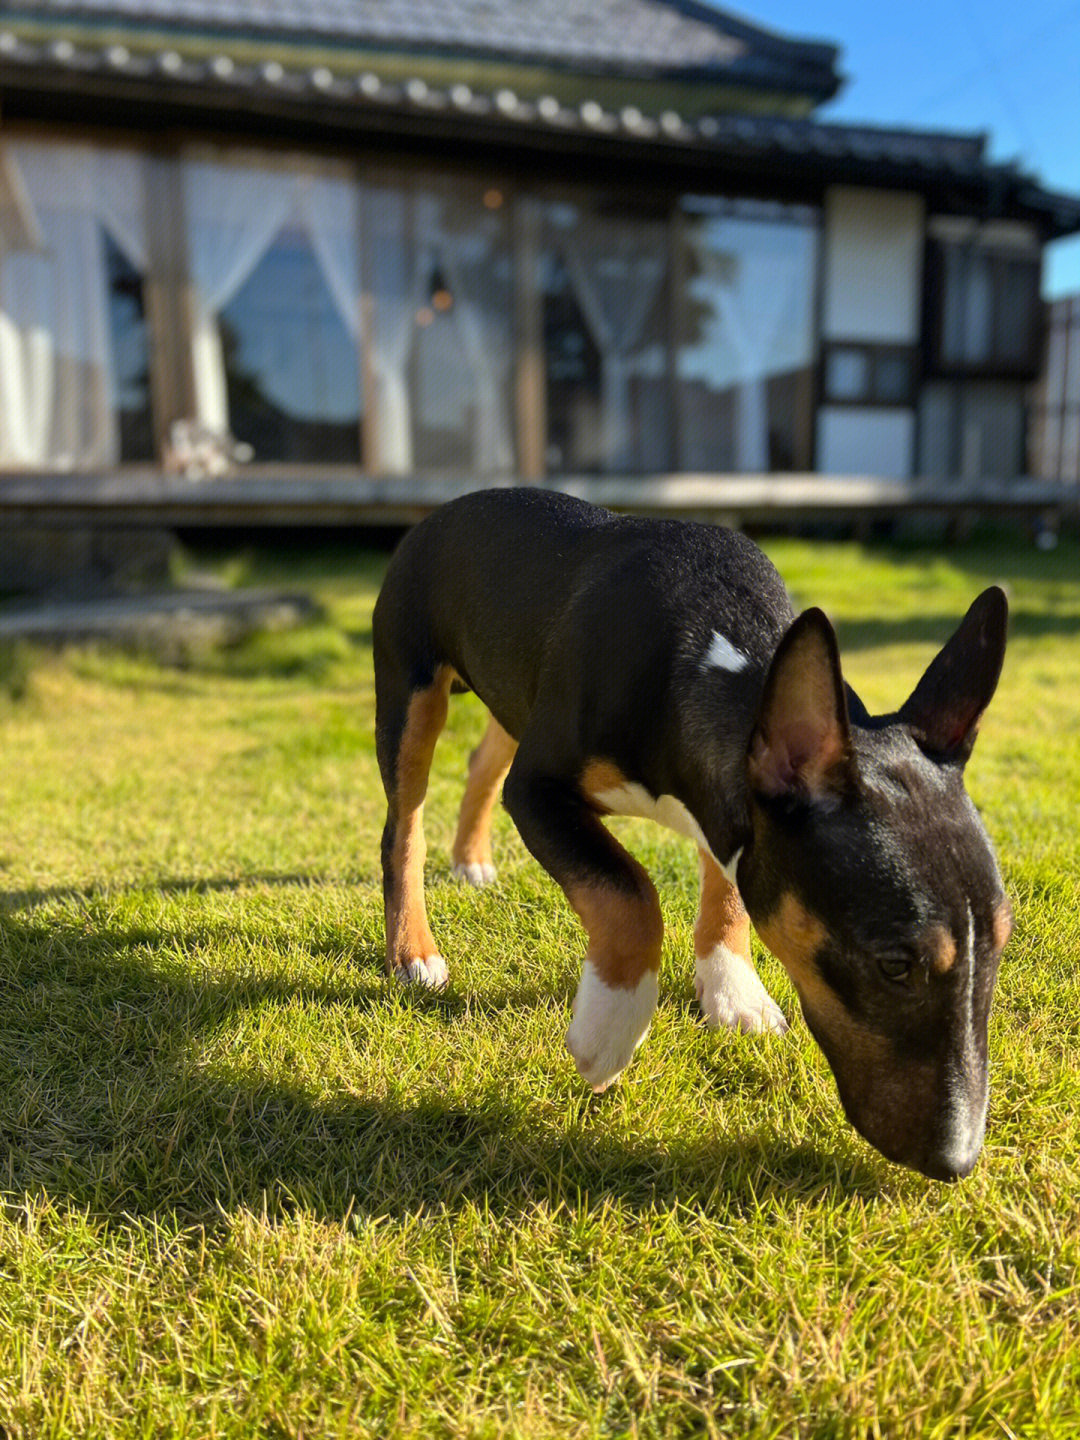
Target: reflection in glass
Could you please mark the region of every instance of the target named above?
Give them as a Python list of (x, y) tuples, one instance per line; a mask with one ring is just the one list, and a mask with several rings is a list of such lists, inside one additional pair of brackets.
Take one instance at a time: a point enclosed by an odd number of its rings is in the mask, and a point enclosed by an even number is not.
[(513, 427), (512, 384), (514, 357), (512, 265), (501, 193), (474, 183), (449, 185), (434, 181), (416, 186), (381, 185), (367, 190), (369, 274), (373, 300), (371, 355), (376, 382), (376, 463), (383, 474), (407, 474), (417, 470), (457, 470), (485, 476), (513, 475), (516, 463)]
[(143, 158), (135, 152), (95, 146), (19, 140), (4, 146), (4, 164), (9, 175), (16, 175), (27, 206), (23, 235), (0, 252), (0, 465), (21, 468), (103, 468), (145, 454), (149, 422), (145, 381), (146, 353), (141, 314), (141, 277), (147, 269)]
[(121, 461), (150, 461), (155, 456), (151, 414), (149, 364), (149, 339), (145, 313), (142, 276), (103, 229), (102, 233), (109, 300), (109, 324), (111, 333), (114, 373), (116, 415), (119, 428), (119, 457)]
[(277, 235), (233, 299), (220, 311), (219, 322), (225, 365), (230, 430), (238, 440), (252, 445), (256, 461), (358, 463), (361, 454), (358, 361), (355, 344), (339, 315), (308, 238), (299, 227), (286, 225)]
[(671, 462), (667, 372), (666, 306), (668, 271), (668, 230), (664, 223), (639, 212), (629, 213), (602, 198), (592, 206), (553, 201), (542, 207), (542, 245), (538, 275), (542, 305), (547, 387), (547, 463), (551, 471), (628, 473), (667, 468)]
[(192, 283), (192, 355), (196, 419), (213, 434), (233, 433), (254, 447), (256, 461), (356, 461), (359, 457), (359, 394), (360, 286), (356, 190), (349, 167), (313, 163), (310, 158), (210, 153), (185, 160), (184, 179), (188, 252)]
[(682, 469), (697, 471), (758, 472), (809, 468), (813, 408), (814, 316), (818, 236), (818, 215), (806, 207), (689, 197), (683, 201), (686, 283), (677, 366), (680, 431), (679, 462)]

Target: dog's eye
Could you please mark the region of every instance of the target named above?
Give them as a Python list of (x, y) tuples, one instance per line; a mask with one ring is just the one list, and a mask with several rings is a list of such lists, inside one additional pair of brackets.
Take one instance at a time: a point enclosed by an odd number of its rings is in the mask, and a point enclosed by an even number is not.
[(894, 983), (902, 983), (907, 980), (913, 967), (913, 963), (910, 958), (899, 955), (878, 956), (878, 966), (883, 976), (888, 980)]

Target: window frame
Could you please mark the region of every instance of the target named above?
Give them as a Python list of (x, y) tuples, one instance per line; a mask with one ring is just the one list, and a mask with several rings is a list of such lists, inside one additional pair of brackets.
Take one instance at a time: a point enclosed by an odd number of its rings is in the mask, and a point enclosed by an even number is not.
[[(923, 370), (928, 378), (1036, 380), (1039, 373), (1044, 348), (1045, 314), (1041, 298), (1042, 255), (1036, 250), (988, 243), (976, 237), (963, 240), (932, 236), (927, 237), (924, 261)], [(990, 318), (990, 353), (985, 359), (953, 358), (946, 354), (947, 276), (949, 252), (965, 265), (965, 285), (970, 283), (971, 266), (976, 259), (989, 262), (991, 276)], [(1027, 334), (1021, 355), (1002, 355), (1001, 340), (1004, 324), (1006, 274), (1011, 266), (1021, 266), (1027, 274), (1031, 295)]]

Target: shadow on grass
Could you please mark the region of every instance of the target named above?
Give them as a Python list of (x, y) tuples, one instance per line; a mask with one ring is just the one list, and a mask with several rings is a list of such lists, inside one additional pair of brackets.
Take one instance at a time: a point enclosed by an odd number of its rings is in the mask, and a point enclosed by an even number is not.
[[(227, 877), (182, 877), (150, 882), (144, 888), (166, 896), (193, 894), (228, 893), (259, 887), (294, 887), (314, 888), (325, 882), (319, 877), (303, 873), (257, 872)], [(112, 892), (108, 886), (97, 892), (78, 886), (68, 886), (10, 891), (0, 890), (0, 920), (4, 912), (27, 909), (54, 902), (77, 901), (88, 902)], [(372, 876), (349, 877), (348, 883), (371, 883)], [(126, 887), (126, 893), (142, 893), (138, 888)]]
[(511, 986), (496, 997), (415, 995), (392, 988), (379, 974), (380, 957), (365, 953), (323, 982), (300, 984), (235, 972), (211, 981), (196, 976), (175, 956), (214, 937), (208, 929), (186, 932), (100, 926), (0, 915), (0, 1183), (9, 1196), (38, 1193), (68, 1200), (103, 1216), (170, 1216), (204, 1223), (240, 1205), (279, 1214), (299, 1205), (325, 1218), (444, 1211), (475, 1204), (511, 1217), (536, 1204), (717, 1202), (734, 1209), (798, 1200), (834, 1204), (854, 1193), (876, 1194), (881, 1177), (870, 1167), (788, 1142), (768, 1131), (671, 1141), (613, 1137), (600, 1123), (609, 1097), (582, 1097), (575, 1119), (558, 1121), (523, 1088), (512, 1095), (496, 1085), (467, 1104), (440, 1093), (438, 1075), (419, 1076), (414, 1088), (394, 1085), (392, 1063), (381, 1067), (379, 1094), (337, 1094), (326, 1100), (244, 1068), (244, 1054), (230, 1053), (229, 1070), (204, 1061), (205, 1047), (230, 1026), (258, 1027), (262, 1013), (286, 1007), (333, 1011), (338, 1034), (344, 1005), (357, 1049), (380, 1043), (391, 1007), (416, 1008), (416, 1024), (459, 1024), (463, 1015), (552, 1002), (552, 991)]
[[(953, 614), (938, 614), (892, 620), (882, 617), (854, 621), (848, 620), (838, 622), (837, 631), (842, 653), (889, 645), (922, 643), (942, 646), (957, 627), (962, 617), (962, 609)], [(1042, 637), (1080, 635), (1080, 614), (1045, 614), (1012, 609), (1009, 620), (1009, 635), (1011, 639), (1037, 639)]]

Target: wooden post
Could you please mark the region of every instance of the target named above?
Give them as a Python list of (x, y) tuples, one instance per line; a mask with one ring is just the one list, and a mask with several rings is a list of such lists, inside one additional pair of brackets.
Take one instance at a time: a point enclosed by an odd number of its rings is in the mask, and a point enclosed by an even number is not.
[(155, 443), (160, 458), (174, 420), (195, 415), (195, 398), (191, 351), (191, 331), (187, 289), (189, 282), (180, 154), (172, 150), (151, 153), (147, 160), (148, 270), (144, 287), (144, 303), (150, 338), (150, 381)]

